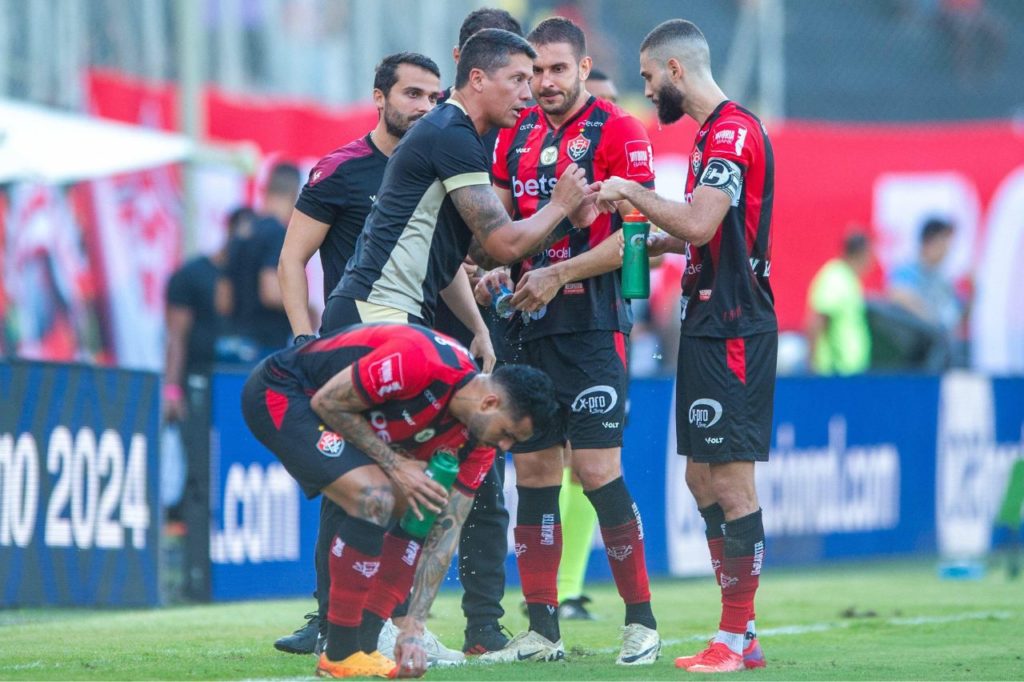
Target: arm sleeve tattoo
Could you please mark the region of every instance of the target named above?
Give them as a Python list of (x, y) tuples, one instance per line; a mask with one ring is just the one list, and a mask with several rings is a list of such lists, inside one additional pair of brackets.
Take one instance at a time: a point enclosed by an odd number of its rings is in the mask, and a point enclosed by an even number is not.
[(314, 402), (314, 410), (328, 425), (346, 440), (369, 456), (389, 475), (398, 465), (398, 454), (379, 439), (357, 406), (364, 406), (363, 400), (353, 384), (349, 381), (327, 386), (319, 400)]
[(430, 608), (444, 579), (460, 538), (462, 527), (473, 504), (474, 497), (453, 490), (446, 507), (438, 517), (425, 542), (414, 578), (412, 596), (407, 614), (424, 624)]

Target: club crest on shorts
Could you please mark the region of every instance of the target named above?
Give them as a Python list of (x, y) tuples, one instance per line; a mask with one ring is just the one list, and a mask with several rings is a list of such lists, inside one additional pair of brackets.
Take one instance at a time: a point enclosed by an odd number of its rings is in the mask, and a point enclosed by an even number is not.
[(323, 431), (317, 443), (317, 448), (325, 457), (335, 458), (340, 456), (345, 446), (345, 441), (336, 433), (329, 431)]
[(414, 436), (414, 440), (418, 443), (424, 443), (429, 440), (435, 435), (436, 431), (432, 428), (428, 428), (418, 432)]
[(580, 161), (586, 154), (590, 147), (590, 140), (581, 134), (567, 143), (566, 151), (569, 157), (575, 162)]
[(540, 163), (543, 165), (551, 165), (555, 163), (558, 154), (558, 150), (556, 146), (550, 146), (543, 149), (540, 156)]

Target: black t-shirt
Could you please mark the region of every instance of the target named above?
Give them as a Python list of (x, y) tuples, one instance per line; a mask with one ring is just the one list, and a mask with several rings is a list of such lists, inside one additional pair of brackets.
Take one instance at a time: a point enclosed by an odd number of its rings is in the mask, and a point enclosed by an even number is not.
[(388, 163), (378, 196), (356, 244), (356, 251), (332, 296), (343, 296), (404, 311), (432, 325), (439, 291), (450, 283), (467, 252), (472, 235), (448, 194), (459, 188), (474, 185), (489, 185), (490, 154), (485, 150), (472, 122), (460, 105), (450, 101), (437, 107), (418, 121), (402, 139)]
[(215, 292), (218, 275), (218, 269), (207, 256), (200, 256), (186, 262), (172, 274), (167, 284), (166, 297), (168, 304), (190, 309), (193, 317), (192, 325), (187, 338), (185, 366), (185, 374), (207, 373), (211, 371), (215, 356), (215, 343), (222, 326), (222, 318), (217, 314), (215, 306)]
[(354, 253), (356, 242), (378, 193), (388, 159), (373, 143), (369, 134), (333, 151), (320, 160), (312, 169), (296, 203), (296, 209), (310, 217), (330, 226), (319, 252), (324, 275), (323, 285), (325, 301), (341, 279), (345, 266)]
[(233, 289), (234, 307), (230, 322), (230, 333), (249, 338), (265, 348), (279, 348), (287, 345), (292, 332), (285, 311), (266, 308), (259, 299), (259, 277), (262, 270), (268, 268), (276, 270), (285, 234), (284, 228), (274, 217), (266, 216), (256, 221), (249, 236), (233, 240), (229, 246), (229, 262), (227, 270)]

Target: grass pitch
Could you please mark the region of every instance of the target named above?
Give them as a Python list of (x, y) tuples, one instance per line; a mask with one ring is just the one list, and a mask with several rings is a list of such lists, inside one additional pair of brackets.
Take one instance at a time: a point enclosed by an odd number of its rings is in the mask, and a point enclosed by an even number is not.
[[(758, 628), (768, 662), (767, 669), (723, 676), (753, 680), (1024, 680), (1024, 581), (1008, 581), (1002, 572), (992, 572), (980, 581), (939, 581), (933, 563), (910, 563), (851, 564), (815, 571), (790, 571), (768, 568), (758, 595)], [(271, 641), (297, 627), (313, 600), (293, 600), (178, 607), (138, 611), (44, 610), (0, 611), (0, 680), (273, 679), (311, 678), (315, 659), (278, 653)], [(653, 680), (695, 677), (673, 667), (673, 657), (696, 652), (717, 626), (718, 594), (711, 579), (657, 581), (653, 586), (655, 611), (665, 644), (661, 660), (653, 666), (631, 669), (614, 665), (623, 608), (611, 584), (590, 586), (595, 622), (566, 622), (561, 626), (569, 660), (561, 663), (528, 663), (486, 667), (478, 665), (428, 671), (426, 680)], [(456, 589), (442, 591), (428, 626), (450, 645), (461, 646), (463, 626)], [(506, 597), (504, 623), (514, 631), (526, 626), (519, 610), (520, 593), (513, 586)]]

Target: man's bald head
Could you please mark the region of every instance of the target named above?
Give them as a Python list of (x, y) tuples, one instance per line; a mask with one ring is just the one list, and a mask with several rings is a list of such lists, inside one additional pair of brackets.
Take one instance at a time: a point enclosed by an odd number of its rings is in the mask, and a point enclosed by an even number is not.
[(641, 54), (664, 65), (670, 58), (676, 58), (685, 69), (704, 74), (710, 74), (710, 51), (705, 37), (699, 28), (692, 22), (680, 19), (674, 19), (663, 22), (652, 30), (645, 38), (640, 48)]

